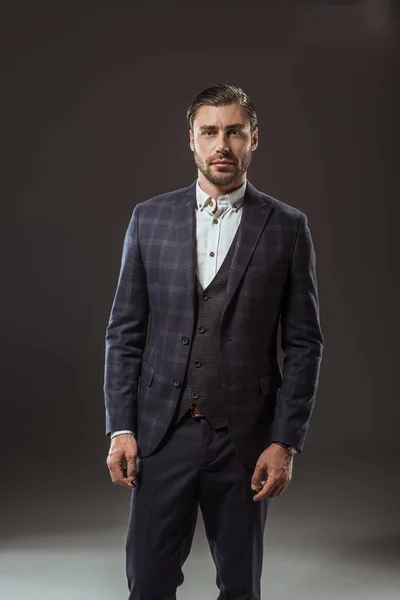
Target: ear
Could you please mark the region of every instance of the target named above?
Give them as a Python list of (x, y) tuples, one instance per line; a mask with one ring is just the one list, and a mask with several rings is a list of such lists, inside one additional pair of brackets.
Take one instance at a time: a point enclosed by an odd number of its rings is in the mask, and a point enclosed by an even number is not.
[(258, 129), (255, 129), (252, 135), (252, 149), (254, 152), (258, 146)]
[(189, 141), (191, 150), (194, 151), (194, 139), (192, 130), (189, 131), (189, 136), (190, 140)]

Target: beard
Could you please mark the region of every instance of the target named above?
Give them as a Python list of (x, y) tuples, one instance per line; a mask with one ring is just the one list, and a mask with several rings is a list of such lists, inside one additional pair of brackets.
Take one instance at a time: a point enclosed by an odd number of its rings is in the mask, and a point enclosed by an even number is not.
[[(197, 167), (207, 180), (212, 184), (218, 186), (230, 186), (240, 179), (247, 170), (251, 162), (252, 155), (252, 151), (251, 149), (243, 155), (232, 164), (225, 168), (219, 166), (217, 170), (209, 164), (217, 159), (213, 158), (209, 163), (206, 159), (202, 159), (195, 150), (193, 152), (195, 163)], [(231, 157), (227, 156), (222, 157), (227, 160), (235, 160)]]

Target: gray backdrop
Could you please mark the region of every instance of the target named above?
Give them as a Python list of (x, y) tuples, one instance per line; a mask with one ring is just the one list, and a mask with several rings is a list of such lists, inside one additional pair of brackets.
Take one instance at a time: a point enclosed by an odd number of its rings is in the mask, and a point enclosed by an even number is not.
[[(51, 531), (63, 537), (83, 528), (96, 532), (119, 526), (115, 580), (107, 597), (125, 596), (122, 546), (129, 491), (109, 485), (105, 462), (108, 444), (104, 436), (103, 393), (104, 335), (117, 280), (124, 234), (135, 204), (160, 193), (189, 185), (196, 177), (184, 112), (198, 91), (219, 81), (238, 84), (252, 97), (259, 117), (260, 141), (247, 177), (256, 187), (307, 213), (314, 241), (325, 347), (316, 407), (293, 491), (287, 493), (288, 510), (298, 509), (295, 492), (303, 476), (310, 479), (309, 496), (320, 484), (325, 458), (341, 456), (335, 487), (368, 485), (360, 502), (367, 502), (372, 489), (392, 497), (399, 484), (394, 475), (399, 447), (400, 400), (397, 383), (399, 352), (398, 184), (396, 159), (395, 114), (399, 98), (395, 88), (398, 65), (398, 6), (388, 0), (289, 3), (276, 0), (259, 6), (234, 3), (91, 3), (10, 3), (2, 25), (3, 58), (5, 75), (2, 198), (2, 318), (1, 335), (3, 456), (0, 499), (5, 547)], [(32, 598), (15, 589), (6, 577), (2, 582), (12, 598)], [(400, 534), (387, 554), (399, 556)], [(384, 477), (379, 470), (392, 458), (393, 466)], [(391, 531), (400, 529), (396, 510), (391, 521)], [(52, 592), (45, 577), (41, 594)], [(377, 513), (381, 516), (390, 505), (384, 503)], [(92, 598), (90, 585), (82, 598)], [(360, 525), (374, 518), (368, 513)]]

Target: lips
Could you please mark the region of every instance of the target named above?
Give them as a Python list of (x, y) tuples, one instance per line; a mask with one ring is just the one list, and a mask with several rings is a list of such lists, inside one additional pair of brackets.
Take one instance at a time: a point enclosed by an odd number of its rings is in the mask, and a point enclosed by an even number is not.
[(234, 164), (233, 162), (225, 161), (215, 161), (211, 164), (213, 164), (225, 165)]

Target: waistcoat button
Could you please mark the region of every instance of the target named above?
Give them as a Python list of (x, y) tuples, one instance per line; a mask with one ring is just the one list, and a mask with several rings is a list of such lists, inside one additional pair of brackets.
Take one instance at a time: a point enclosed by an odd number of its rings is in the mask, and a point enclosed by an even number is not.
[(198, 329), (199, 332), (201, 333), (205, 333), (205, 328), (202, 326), (201, 325)]
[(192, 394), (192, 398), (197, 399), (199, 398), (199, 394), (197, 392), (193, 392)]
[(202, 297), (202, 299), (206, 301), (206, 300), (210, 299), (209, 298), (208, 294), (203, 294)]
[(203, 364), (199, 361), (195, 361), (195, 363), (194, 363), (196, 367), (199, 367)]

